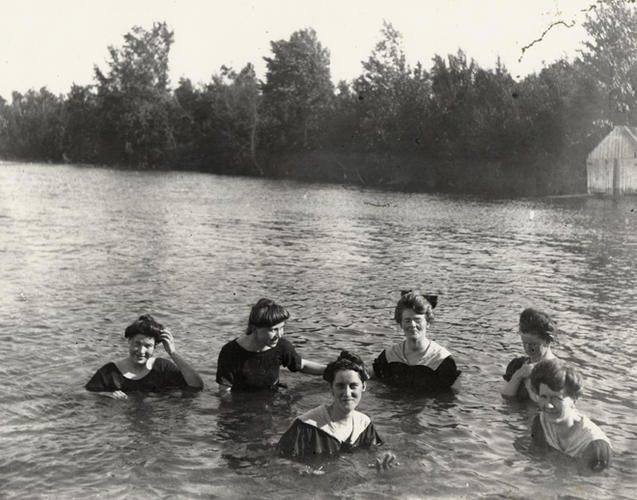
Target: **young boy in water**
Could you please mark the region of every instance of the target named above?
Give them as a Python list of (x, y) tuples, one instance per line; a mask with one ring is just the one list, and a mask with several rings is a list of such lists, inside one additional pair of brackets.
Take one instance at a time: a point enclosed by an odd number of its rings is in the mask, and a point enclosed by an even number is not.
[(556, 359), (539, 361), (532, 370), (530, 378), (532, 388), (537, 394), (540, 412), (534, 419), (532, 427), (532, 437), (534, 443), (543, 447), (552, 447), (568, 455), (583, 460), (592, 470), (601, 470), (609, 466), (611, 451), (610, 442), (602, 430), (586, 416), (581, 415), (575, 407), (575, 403), (582, 391), (581, 377), (575, 369)]

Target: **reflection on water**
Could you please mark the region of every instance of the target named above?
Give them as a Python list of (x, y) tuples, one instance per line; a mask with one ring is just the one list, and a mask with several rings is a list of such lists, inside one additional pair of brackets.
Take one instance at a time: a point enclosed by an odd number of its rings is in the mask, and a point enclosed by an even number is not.
[[(636, 310), (637, 200), (584, 198), (497, 200), (402, 193), (186, 173), (133, 172), (63, 166), (0, 164), (0, 342), (2, 347), (0, 411), (3, 452), (0, 456), (2, 497), (120, 498), (151, 497), (298, 498), (300, 490), (305, 496), (375, 498), (410, 496), (631, 498), (637, 485), (633, 477), (637, 439), (635, 404), (637, 342), (632, 329)], [(295, 416), (330, 399), (321, 378), (283, 372), (286, 391), (261, 397), (217, 393), (214, 378), (218, 349), (243, 331), (250, 305), (263, 295), (281, 300), (292, 312), (286, 334), (304, 356), (325, 363), (347, 348), (370, 362), (401, 334), (391, 320), (399, 289), (418, 286), (441, 294), (430, 336), (451, 350), (462, 372), (457, 393), (434, 398), (401, 393), (371, 380), (361, 404), (402, 464), (385, 475), (367, 467), (375, 454), (363, 452), (324, 462), (321, 475), (277, 457), (273, 446)], [(497, 392), (506, 363), (522, 352), (516, 328), (519, 311), (530, 305), (552, 312), (564, 331), (554, 352), (582, 370), (587, 386), (579, 407), (605, 430), (617, 452), (610, 470), (592, 476), (559, 455), (539, 456), (528, 447), (527, 433), (535, 408), (502, 401)], [(176, 334), (177, 348), (199, 369), (207, 385), (203, 393), (136, 396), (119, 402), (85, 393), (82, 386), (98, 367), (127, 353), (122, 330), (142, 312), (151, 312)]]

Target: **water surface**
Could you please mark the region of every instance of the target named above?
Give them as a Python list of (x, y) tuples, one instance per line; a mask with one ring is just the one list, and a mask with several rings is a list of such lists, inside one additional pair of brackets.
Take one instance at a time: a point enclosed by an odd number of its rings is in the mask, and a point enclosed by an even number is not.
[[(236, 498), (386, 498), (390, 497), (549, 498), (632, 498), (635, 494), (637, 350), (633, 323), (636, 309), (637, 209), (636, 199), (567, 198), (499, 200), (391, 192), (193, 173), (137, 172), (95, 168), (0, 163), (0, 341), (2, 356), (0, 486), (3, 498), (129, 498), (133, 497)], [(402, 464), (399, 468), (380, 475), (368, 467), (375, 454), (362, 452), (324, 463), (323, 476), (310, 475), (301, 467), (273, 455), (274, 443), (296, 415), (330, 399), (326, 387), (318, 377), (281, 372), (288, 389), (272, 397), (218, 396), (214, 380), (218, 349), (244, 330), (250, 305), (263, 296), (279, 299), (292, 311), (286, 334), (305, 357), (326, 363), (348, 348), (370, 361), (401, 334), (391, 319), (400, 289), (412, 287), (441, 294), (430, 336), (451, 350), (462, 372), (456, 393), (435, 398), (400, 394), (372, 380), (361, 404)], [(528, 430), (535, 408), (502, 401), (498, 391), (507, 361), (522, 353), (516, 327), (519, 312), (531, 305), (551, 312), (565, 331), (554, 352), (580, 368), (588, 385), (578, 406), (607, 432), (616, 453), (610, 470), (589, 474), (555, 453), (540, 458), (529, 451)], [(127, 354), (123, 329), (143, 312), (150, 312), (175, 332), (178, 350), (201, 372), (207, 387), (199, 395), (172, 394), (140, 396), (117, 402), (84, 392), (83, 385), (97, 368)]]

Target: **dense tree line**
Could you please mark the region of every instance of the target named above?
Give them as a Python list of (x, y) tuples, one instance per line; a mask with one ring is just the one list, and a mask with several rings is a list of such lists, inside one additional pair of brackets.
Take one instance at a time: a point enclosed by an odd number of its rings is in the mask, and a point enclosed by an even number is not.
[(380, 39), (356, 79), (332, 85), (329, 53), (312, 29), (297, 30), (288, 40), (272, 41), (264, 82), (258, 80), (251, 64), (238, 71), (223, 66), (208, 83), (195, 85), (188, 79), (181, 79), (173, 90), (168, 79), (168, 60), (173, 34), (165, 23), (155, 23), (149, 31), (136, 26), (125, 36), (122, 47), (110, 47), (106, 68), (94, 67), (95, 84), (84, 86), (73, 85), (67, 96), (55, 96), (45, 88), (12, 94), (10, 103), (0, 97), (0, 156), (11, 159), (118, 165), (139, 168), (193, 169), (226, 174), (278, 176), (423, 189), (484, 192), (559, 193), (585, 191), (585, 157), (613, 124), (634, 123), (637, 110), (637, 15), (628, 1), (608, 0), (589, 13), (585, 26), (590, 38), (575, 61), (560, 60), (517, 82), (499, 60), (493, 69), (483, 69), (462, 50), (444, 57), (436, 55), (428, 69), (421, 62), (412, 68), (406, 61), (400, 33), (387, 23), (382, 27)]

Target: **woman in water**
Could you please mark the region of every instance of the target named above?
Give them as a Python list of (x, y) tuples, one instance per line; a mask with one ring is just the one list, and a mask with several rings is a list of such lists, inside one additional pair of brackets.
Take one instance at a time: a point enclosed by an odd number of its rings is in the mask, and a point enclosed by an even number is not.
[(217, 368), (216, 381), (222, 388), (246, 391), (250, 391), (267, 389), (272, 390), (279, 386), (279, 374), (280, 366), (287, 367), (290, 371), (321, 375), (325, 369), (325, 365), (302, 358), (290, 342), (283, 338), (285, 323), (289, 316), (288, 311), (282, 306), (271, 300), (262, 298), (252, 307), (248, 322), (248, 327), (244, 335), (224, 345), (219, 354)]
[[(333, 455), (358, 448), (369, 448), (383, 443), (368, 416), (356, 410), (366, 386), (369, 376), (362, 361), (355, 355), (343, 351), (336, 361), (328, 364), (322, 377), (329, 383), (332, 399), (331, 404), (323, 404), (296, 418), (277, 444), (280, 456), (298, 458), (308, 458), (323, 455)], [(394, 460), (390, 457), (384, 461), (387, 469), (387, 463)]]
[(454, 360), (449, 351), (435, 342), (427, 338), (427, 331), (434, 317), (433, 310), (437, 303), (437, 297), (430, 295), (422, 295), (412, 291), (402, 292), (402, 294), (395, 309), (394, 319), (400, 325), (405, 336), (404, 340), (387, 347), (373, 362), (374, 373), (381, 379), (399, 387), (416, 389), (427, 392), (448, 391), (461, 372), (457, 368)]
[(575, 369), (556, 359), (539, 361), (530, 374), (531, 386), (538, 396), (539, 414), (535, 416), (532, 426), (532, 437), (534, 444), (544, 447), (552, 447), (570, 456), (580, 459), (593, 470), (601, 470), (609, 466), (611, 451), (610, 441), (599, 427), (587, 417), (580, 414), (574, 405), (582, 391), (581, 377)]
[[(97, 392), (115, 399), (127, 399), (127, 392), (135, 391), (159, 392), (171, 388), (188, 388), (200, 391), (203, 387), (203, 381), (194, 369), (177, 353), (173, 334), (147, 314), (141, 316), (134, 322), (126, 328), (124, 336), (128, 341), (129, 353), (128, 357), (106, 364), (97, 371), (85, 386), (87, 390)], [(166, 359), (155, 357), (155, 348), (158, 343), (162, 343), (173, 362)]]
[(542, 360), (556, 358), (551, 350), (551, 344), (556, 340), (558, 330), (554, 321), (545, 313), (532, 308), (528, 308), (521, 312), (519, 323), (519, 331), (526, 356), (516, 357), (509, 363), (503, 376), (506, 382), (501, 389), (502, 396), (522, 401), (532, 399), (532, 393), (529, 389), (530, 383), (529, 378), (532, 370), (536, 363)]

